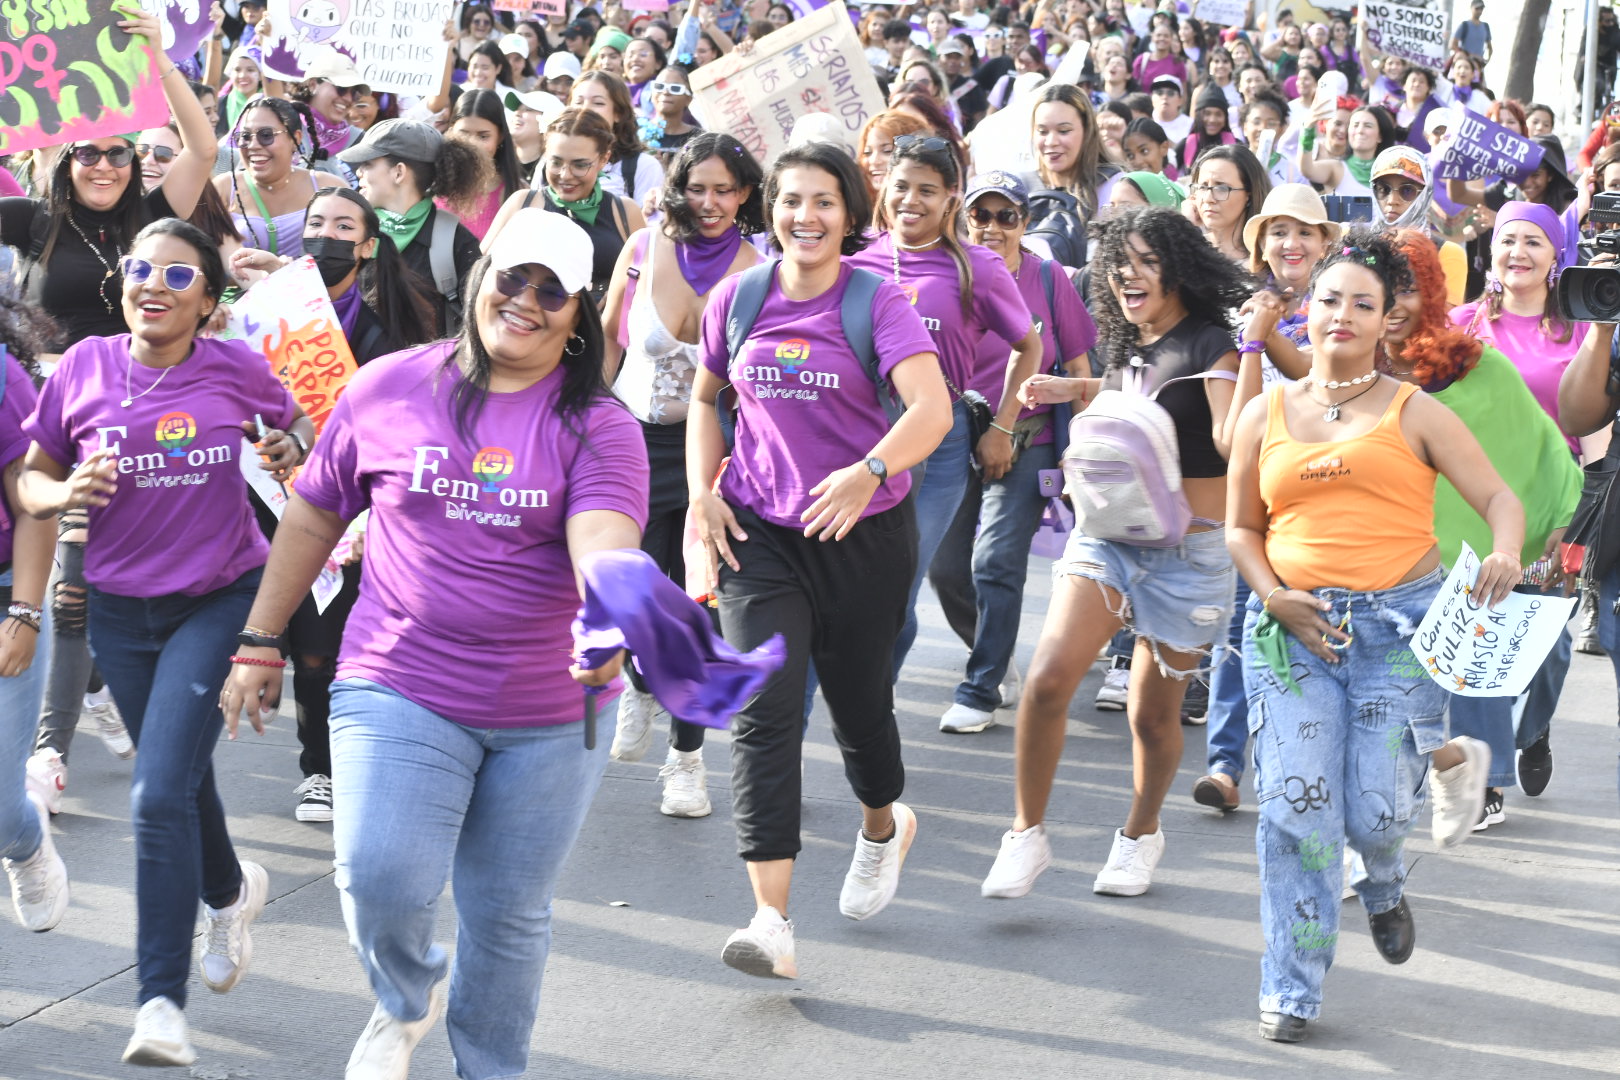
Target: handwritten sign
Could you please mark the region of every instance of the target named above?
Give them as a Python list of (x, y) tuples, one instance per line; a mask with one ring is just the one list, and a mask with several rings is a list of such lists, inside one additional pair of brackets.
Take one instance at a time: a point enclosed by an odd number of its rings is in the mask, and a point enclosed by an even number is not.
[(1542, 147), (1471, 111), (1463, 110), (1451, 138), (1435, 165), (1435, 177), (1443, 179), (1459, 178), (1464, 179), (1505, 176), (1517, 182), (1526, 178), (1540, 166), (1544, 152)]
[(241, 337), (263, 354), (277, 376), (320, 431), (357, 366), (313, 259), (306, 255), (257, 283), (232, 307), (229, 325), (223, 337)]
[(175, 62), (183, 61), (195, 55), (199, 47), (211, 31), (211, 23), (208, 17), (209, 0), (140, 0), (141, 7), (158, 17), (162, 30), (162, 44), (165, 54)]
[[(565, 6), (563, 0), (496, 0), (493, 6), (494, 10), (511, 12), (528, 15), (532, 14), (545, 15), (565, 15)], [(631, 3), (628, 7), (635, 7)]]
[(1224, 26), (1241, 28), (1247, 26), (1248, 10), (1248, 0), (1197, 0), (1196, 9), (1197, 17), (1202, 21)]
[(1375, 0), (1362, 7), (1369, 43), (1383, 54), (1400, 57), (1434, 71), (1442, 69), (1448, 50), (1448, 5), (1442, 6), (1440, 0)]
[(25, 4), (12, 0), (0, 4), (0, 149), (1, 154), (141, 130), (168, 122), (169, 110), (160, 83), (152, 44), (142, 37), (129, 35), (115, 24), (125, 16), (103, 6), (63, 0)]
[(443, 40), (443, 27), (453, 8), (449, 0), (269, 0), (268, 13), (272, 26), (272, 37), (262, 43), (264, 72), (273, 78), (301, 81), (306, 70), (319, 59), (340, 55), (354, 64), (367, 86), (376, 91), (426, 95), (436, 92), (441, 80), (445, 55), (451, 45)]
[(1475, 552), (1464, 542), (1457, 561), (1412, 639), (1411, 649), (1434, 681), (1455, 695), (1469, 697), (1513, 697), (1523, 693), (1567, 624), (1577, 599), (1513, 592), (1493, 610), (1477, 605), (1471, 593), (1481, 563)]
[(695, 111), (706, 129), (729, 131), (762, 162), (770, 162), (785, 149), (794, 122), (805, 113), (824, 112), (835, 116), (847, 132), (852, 146), (866, 121), (884, 108), (884, 101), (842, 1), (834, 1), (762, 39), (751, 55), (733, 53), (699, 68), (691, 75)]

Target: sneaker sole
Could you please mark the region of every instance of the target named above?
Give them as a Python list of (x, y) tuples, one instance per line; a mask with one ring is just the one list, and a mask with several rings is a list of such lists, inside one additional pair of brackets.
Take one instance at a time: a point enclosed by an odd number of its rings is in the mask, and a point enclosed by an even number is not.
[(1093, 889), (1094, 894), (1124, 897), (1133, 897), (1145, 894), (1149, 890), (1150, 885), (1116, 885), (1094, 882)]
[(1051, 857), (1049, 853), (1028, 878), (1010, 887), (994, 888), (987, 885), (981, 885), (981, 898), (992, 899), (1015, 899), (1024, 897), (1031, 891), (1040, 874), (1044, 873), (1051, 865)]
[[(1488, 744), (1464, 736), (1467, 740), (1463, 745), (1463, 751), (1473, 768), (1472, 779), (1468, 789), (1463, 793), (1461, 805), (1467, 807), (1483, 806), (1485, 790), (1488, 786), (1488, 775), (1490, 767), (1491, 755)], [(1442, 848), (1456, 847), (1475, 831), (1473, 827), (1464, 828), (1460, 834), (1444, 839), (1435, 832), (1431, 821), (1431, 835), (1436, 845)]]
[(942, 733), (961, 734), (967, 734), (980, 733), (990, 728), (997, 726), (997, 722), (993, 715), (983, 722), (970, 724), (948, 724), (941, 722), (939, 729)]
[(1099, 698), (1094, 704), (1094, 708), (1099, 711), (1125, 711), (1126, 707), (1126, 702), (1122, 700), (1116, 701), (1110, 699), (1106, 700)]
[(1492, 826), (1499, 825), (1505, 822), (1505, 813), (1497, 813), (1486, 816), (1472, 827), (1471, 832), (1481, 832)]
[(660, 813), (664, 815), (679, 818), (696, 819), (709, 816), (712, 812), (712, 804), (706, 801), (701, 807), (692, 809), (671, 808), (669, 803), (665, 802), (660, 804)]
[(329, 806), (299, 804), (295, 810), (295, 820), (302, 822), (316, 823), (331, 822), (334, 816), (333, 808)]
[(752, 976), (770, 978), (795, 978), (797, 975), (785, 975), (776, 971), (772, 957), (754, 943), (749, 941), (727, 942), (723, 950), (722, 959), (727, 966)]
[(266, 871), (255, 862), (242, 861), (243, 878), (242, 889), (247, 889), (250, 877), (259, 882), (257, 896), (245, 909), (242, 915), (243, 927), (241, 956), (230, 977), (217, 984), (210, 981), (199, 958), (199, 969), (204, 985), (214, 992), (221, 994), (227, 993), (237, 985), (249, 969), (253, 950), (251, 928), (252, 924), (262, 912), (268, 898), (268, 876)]
[(132, 1042), (125, 1050), (121, 1059), (124, 1063), (145, 1066), (189, 1066), (195, 1062), (197, 1056), (195, 1050), (189, 1046), (176, 1048), (171, 1045), (151, 1043), (136, 1044)]
[(1303, 1027), (1295, 1027), (1272, 1024), (1263, 1021), (1258, 1024), (1258, 1033), (1263, 1039), (1283, 1043), (1298, 1043), (1305, 1040), (1309, 1028)]

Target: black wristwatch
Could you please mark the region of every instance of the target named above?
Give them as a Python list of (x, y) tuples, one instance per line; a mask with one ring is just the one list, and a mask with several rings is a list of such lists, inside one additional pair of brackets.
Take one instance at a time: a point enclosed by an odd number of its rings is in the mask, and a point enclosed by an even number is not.
[(257, 633), (249, 630), (242, 630), (237, 636), (237, 645), (243, 647), (251, 647), (268, 648), (285, 651), (285, 636), (275, 636)]
[(863, 463), (870, 473), (878, 478), (880, 485), (887, 483), (888, 471), (886, 464), (882, 459), (875, 456), (868, 456)]
[(307, 459), (309, 448), (302, 437), (295, 431), (290, 430), (286, 432), (288, 437), (295, 441), (300, 451), (300, 456), (299, 461), (301, 462)]

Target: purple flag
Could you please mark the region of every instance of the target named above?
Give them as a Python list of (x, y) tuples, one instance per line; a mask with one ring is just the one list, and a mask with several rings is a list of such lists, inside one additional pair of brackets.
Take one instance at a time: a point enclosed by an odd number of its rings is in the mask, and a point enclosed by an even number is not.
[(1434, 174), (1437, 179), (1467, 179), (1502, 176), (1519, 183), (1537, 170), (1545, 153), (1542, 148), (1529, 140), (1470, 111), (1452, 108), (1456, 125), (1442, 155), (1434, 163)]
[(785, 642), (779, 633), (749, 653), (739, 653), (714, 632), (708, 612), (662, 572), (647, 553), (637, 550), (610, 550), (585, 555), (578, 564), (585, 583), (585, 601), (573, 625), (576, 652), (585, 668), (598, 667), (620, 648), (628, 648), (650, 691), (676, 718), (709, 727), (728, 728), (730, 719), (785, 662)]

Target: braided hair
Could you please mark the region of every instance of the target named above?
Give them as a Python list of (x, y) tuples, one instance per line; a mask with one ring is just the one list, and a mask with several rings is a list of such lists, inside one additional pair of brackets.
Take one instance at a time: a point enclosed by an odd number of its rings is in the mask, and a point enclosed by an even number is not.
[[(246, 156), (238, 141), (249, 114), (260, 108), (273, 112), (303, 158), (302, 168), (313, 169), (318, 138), (314, 119), (307, 104), (259, 94), (245, 104), (230, 135), (231, 146), (237, 147), (242, 160), (241, 170), (246, 173)], [(245, 222), (252, 220), (246, 209), (237, 175), (238, 169), (234, 167), (230, 173), (232, 196), (239, 215)], [(298, 158), (295, 154), (293, 168), (298, 168)]]

